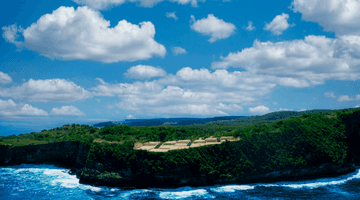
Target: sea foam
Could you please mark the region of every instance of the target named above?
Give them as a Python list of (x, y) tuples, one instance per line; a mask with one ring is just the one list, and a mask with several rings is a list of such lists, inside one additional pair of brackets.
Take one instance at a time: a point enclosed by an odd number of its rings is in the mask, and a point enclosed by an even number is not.
[(161, 192), (159, 195), (160, 198), (167, 199), (179, 199), (193, 197), (191, 198), (197, 197), (202, 199), (215, 198), (215, 197), (209, 194), (208, 193), (205, 189), (199, 189), (197, 190), (188, 191), (176, 192)]
[(281, 187), (300, 188), (308, 188), (312, 189), (320, 187), (324, 187), (326, 186), (343, 184), (351, 180), (360, 178), (360, 169), (359, 169), (354, 173), (352, 173), (347, 175), (341, 176), (334, 178), (325, 178), (307, 181), (293, 182), (280, 182), (276, 184), (263, 184), (257, 186), (272, 187)]
[(215, 188), (211, 188), (210, 190), (216, 192), (235, 192), (237, 190), (248, 190), (256, 188), (254, 186), (244, 185), (230, 185), (228, 186), (224, 186)]

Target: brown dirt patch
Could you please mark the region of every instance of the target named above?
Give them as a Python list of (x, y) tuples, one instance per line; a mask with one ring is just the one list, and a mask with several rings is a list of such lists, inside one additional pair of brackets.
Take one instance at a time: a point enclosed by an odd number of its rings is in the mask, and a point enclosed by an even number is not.
[(108, 141), (97, 138), (97, 140), (96, 138), (93, 142), (101, 143), (116, 144), (123, 144), (123, 141), (119, 142), (115, 141)]

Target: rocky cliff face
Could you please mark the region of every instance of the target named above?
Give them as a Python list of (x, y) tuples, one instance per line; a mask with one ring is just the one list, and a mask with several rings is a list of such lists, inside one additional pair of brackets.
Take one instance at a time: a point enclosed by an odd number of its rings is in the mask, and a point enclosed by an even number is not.
[[(315, 166), (299, 169), (291, 169), (261, 174), (248, 174), (242, 178), (216, 178), (210, 174), (202, 173), (203, 174), (194, 173), (191, 166), (181, 166), (163, 170), (163, 172), (154, 174), (145, 173), (139, 170), (139, 167), (135, 167), (124, 169), (119, 168), (117, 169), (112, 166), (105, 166), (101, 164), (93, 164), (87, 163), (86, 167), (78, 170), (77, 173), (81, 183), (96, 185), (145, 188), (152, 187), (165, 187), (202, 186), (220, 184), (241, 184), (259, 182), (289, 181), (311, 179), (325, 177), (337, 176), (353, 172), (355, 171), (355, 167), (350, 163), (344, 164), (340, 166), (328, 163), (323, 164), (319, 166)], [(141, 166), (141, 163), (137, 163), (133, 165)], [(109, 160), (107, 163), (111, 165)]]
[(137, 163), (138, 167), (128, 168), (112, 165), (111, 159), (104, 163), (97, 163), (87, 162), (87, 158), (90, 147), (84, 146), (79, 142), (59, 142), (42, 145), (37, 145), (17, 147), (0, 146), (0, 165), (13, 165), (25, 163), (43, 163), (52, 164), (72, 168), (72, 172), (76, 174), (80, 180), (80, 182), (95, 185), (100, 185), (124, 187), (170, 187), (193, 186), (198, 186), (219, 184), (232, 183), (244, 183), (270, 181), (293, 180), (299, 179), (339, 175), (355, 171), (355, 168), (350, 164), (340, 166), (329, 164), (324, 164), (318, 167), (313, 167), (302, 169), (296, 169), (274, 172), (266, 174), (248, 175), (244, 178), (240, 179), (233, 179), (229, 178), (215, 179), (211, 176), (207, 174), (202, 174), (194, 176), (190, 166), (180, 166), (176, 168), (166, 169), (162, 173), (152, 174), (147, 174), (142, 172), (137, 168), (141, 167), (141, 163)]
[(8, 164), (12, 157), (12, 154), (11, 147), (9, 146), (0, 145), (0, 165), (4, 165)]
[(41, 145), (32, 145), (16, 147), (4, 146), (0, 146), (0, 151), (2, 152), (0, 156), (0, 165), (13, 165), (25, 163), (40, 163), (53, 164), (68, 167), (83, 167), (86, 162), (86, 158), (90, 147), (83, 146), (80, 142), (57, 142)]
[(346, 135), (347, 137), (346, 142), (349, 148), (348, 153), (348, 158), (347, 158), (349, 162), (353, 162), (359, 164), (360, 164), (360, 113), (358, 112), (354, 112), (347, 117), (343, 119), (342, 123), (345, 125)]

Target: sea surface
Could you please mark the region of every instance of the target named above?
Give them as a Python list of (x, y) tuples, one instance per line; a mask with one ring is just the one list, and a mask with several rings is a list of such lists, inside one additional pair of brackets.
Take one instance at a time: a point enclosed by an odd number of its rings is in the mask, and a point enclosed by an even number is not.
[(84, 184), (80, 184), (75, 175), (70, 175), (67, 169), (56, 167), (52, 165), (41, 165), (23, 164), (18, 166), (4, 167), (0, 167), (0, 200), (14, 199), (18, 200), (35, 199), (59, 199), (63, 200), (68, 199), (130, 199), (138, 200), (143, 199), (184, 199), (325, 199), (329, 200), (344, 199), (360, 199), (360, 173), (359, 169), (353, 173), (333, 178), (326, 178), (307, 181), (287, 182), (265, 183), (238, 185), (219, 185), (203, 187), (182, 187), (174, 189), (153, 188), (145, 189), (128, 189), (112, 187), (96, 187)]

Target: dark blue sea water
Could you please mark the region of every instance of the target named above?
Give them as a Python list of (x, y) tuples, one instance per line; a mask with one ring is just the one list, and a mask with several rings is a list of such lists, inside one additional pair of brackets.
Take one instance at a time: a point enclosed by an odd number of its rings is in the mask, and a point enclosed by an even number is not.
[(324, 199), (328, 200), (345, 199), (360, 199), (360, 171), (334, 178), (329, 178), (297, 182), (281, 182), (265, 184), (264, 183), (241, 185), (222, 185), (203, 187), (183, 187), (175, 189), (149, 188), (151, 189), (126, 189), (111, 187), (95, 187), (90, 185), (80, 184), (76, 176), (68, 174), (68, 170), (50, 165), (34, 165), (24, 164), (19, 166), (5, 167), (0, 168), (0, 200), (15, 199), (25, 200), (28, 199), (59, 199), (63, 200), (68, 199), (132, 199), (136, 200), (145, 199)]

